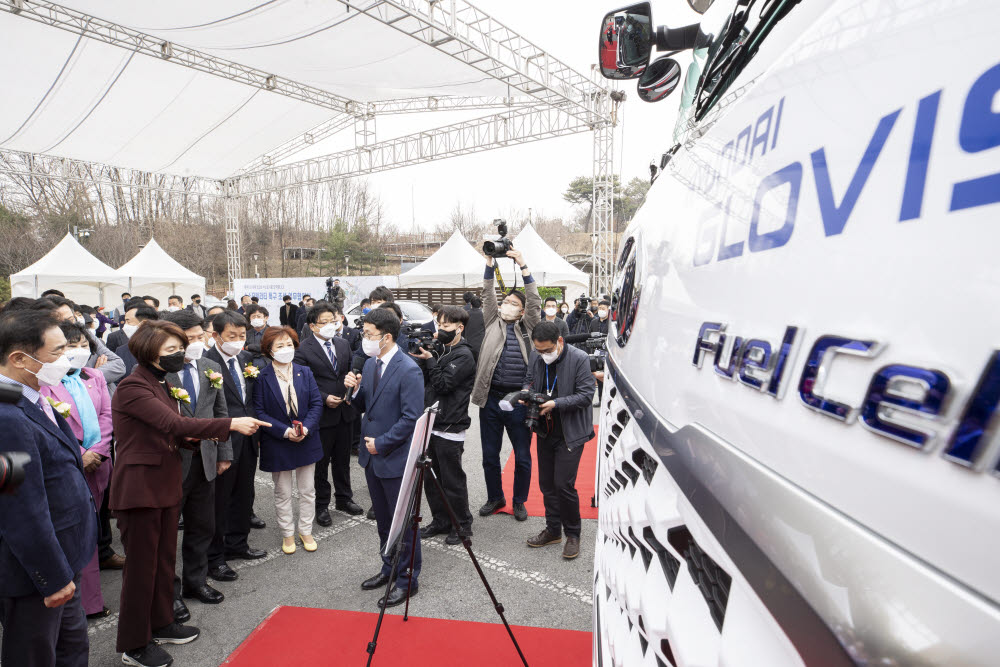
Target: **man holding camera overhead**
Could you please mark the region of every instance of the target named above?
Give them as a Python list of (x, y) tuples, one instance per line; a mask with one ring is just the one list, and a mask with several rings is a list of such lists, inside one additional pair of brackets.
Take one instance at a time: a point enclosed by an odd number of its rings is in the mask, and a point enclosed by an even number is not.
[(538, 481), (544, 499), (546, 526), (538, 535), (527, 540), (528, 547), (539, 547), (559, 543), (564, 531), (567, 537), (562, 556), (568, 560), (578, 556), (581, 524), (578, 494), (574, 486), (585, 443), (594, 437), (591, 402), (595, 389), (595, 379), (591, 373), (588, 354), (565, 343), (557, 326), (551, 322), (542, 322), (535, 327), (532, 333), (534, 348), (537, 353), (530, 364), (525, 389), (534, 393), (543, 393), (550, 398), (539, 406), (540, 418), (537, 433)]
[(521, 390), (525, 383), (531, 349), (529, 337), (541, 318), (541, 301), (536, 284), (521, 253), (508, 241), (505, 256), (513, 259), (521, 270), (525, 287), (524, 292), (511, 289), (499, 304), (494, 293), (494, 256), (487, 256), (483, 293), (484, 334), (471, 401), (480, 408), (480, 425), (483, 465), (488, 495), (487, 501), (479, 510), (481, 517), (493, 514), (506, 505), (501, 482), (500, 452), (505, 428), (514, 449), (515, 467), (513, 490), (513, 509), (515, 518), (520, 521), (528, 519), (524, 504), (529, 491), (531, 467), (530, 431), (524, 422), (526, 410), (522, 405), (509, 412), (502, 411), (499, 402), (509, 393)]

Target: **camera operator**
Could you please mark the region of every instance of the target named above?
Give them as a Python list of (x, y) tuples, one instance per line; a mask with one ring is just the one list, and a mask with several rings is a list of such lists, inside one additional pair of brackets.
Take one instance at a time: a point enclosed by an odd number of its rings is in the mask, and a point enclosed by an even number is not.
[(554, 322), (542, 322), (534, 328), (532, 335), (536, 355), (530, 366), (525, 388), (533, 392), (543, 392), (551, 398), (540, 406), (540, 414), (547, 419), (540, 424), (537, 442), (538, 478), (545, 505), (546, 527), (538, 535), (527, 540), (528, 547), (540, 547), (561, 542), (562, 531), (567, 534), (562, 556), (569, 560), (578, 556), (581, 525), (578, 494), (574, 484), (585, 443), (594, 437), (592, 403), (595, 387), (587, 353), (564, 343)]
[[(609, 325), (610, 301), (603, 299), (598, 303), (597, 316), (591, 321), (590, 328), (590, 332), (605, 335), (609, 334)], [(599, 407), (600, 398), (603, 394), (604, 370), (593, 371), (593, 375), (597, 383), (597, 402), (594, 407)]]
[(582, 294), (574, 303), (574, 310), (569, 313), (566, 318), (566, 323), (569, 329), (570, 334), (588, 333), (590, 329), (590, 324), (594, 315), (589, 309), (589, 298), (584, 294)]
[(478, 359), (479, 363), (471, 401), (480, 408), (480, 425), (484, 472), (488, 495), (487, 501), (479, 510), (481, 517), (493, 514), (506, 505), (501, 480), (500, 452), (505, 428), (514, 448), (515, 468), (513, 491), (513, 510), (515, 518), (520, 521), (528, 519), (524, 503), (529, 492), (531, 465), (530, 431), (525, 424), (525, 407), (519, 406), (511, 412), (502, 411), (498, 402), (512, 391), (520, 390), (526, 377), (531, 349), (528, 336), (541, 319), (541, 300), (535, 283), (521, 252), (512, 247), (505, 254), (514, 260), (520, 268), (525, 287), (524, 293), (511, 289), (500, 304), (495, 296), (493, 258), (487, 256), (483, 290), (484, 336)]
[(437, 341), (444, 349), (438, 357), (421, 347), (420, 353), (411, 355), (423, 359), (425, 364), (425, 407), (439, 401), (439, 408), (429, 442), (429, 453), (432, 459), (432, 467), (441, 484), (442, 489), (460, 524), (460, 534), (454, 531), (444, 503), (435, 485), (429, 479), (425, 485), (427, 500), (432, 512), (432, 521), (421, 529), (421, 538), (428, 538), (441, 533), (448, 533), (445, 542), (452, 545), (461, 543), (460, 536), (471, 536), (472, 516), (469, 509), (468, 491), (462, 461), (466, 432), (471, 423), (469, 404), (476, 373), (476, 363), (471, 347), (463, 336), (470, 314), (458, 306), (439, 306), (438, 317)]
[(23, 310), (0, 316), (0, 383), (17, 386), (22, 394), (16, 404), (0, 403), (0, 453), (23, 449), (30, 457), (22, 485), (15, 494), (0, 496), (0, 533), (3, 547), (0, 553), (0, 624), (4, 628), (0, 659), (6, 665), (87, 665), (89, 646), (87, 624), (80, 594), (81, 571), (96, 554), (97, 512), (84, 473), (79, 441), (68, 424), (39, 392), (41, 386), (57, 386), (72, 366), (65, 354), (66, 341), (57, 316), (49, 310)]

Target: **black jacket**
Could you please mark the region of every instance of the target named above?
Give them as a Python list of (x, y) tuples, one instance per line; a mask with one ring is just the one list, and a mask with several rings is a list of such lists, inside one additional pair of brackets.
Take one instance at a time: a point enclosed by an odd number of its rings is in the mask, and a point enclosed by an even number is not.
[(352, 353), (357, 351), (360, 347), (361, 343), (361, 335), (359, 330), (345, 325), (340, 336), (349, 343)]
[(469, 320), (465, 327), (465, 331), (463, 337), (468, 343), (477, 361), (484, 337), (485, 331), (484, 315), (481, 308), (474, 308), (468, 307)]
[(332, 395), (342, 399), (346, 393), (344, 378), (351, 369), (352, 355), (349, 345), (345, 339), (338, 337), (331, 339), (337, 362), (336, 373), (324, 347), (310, 331), (303, 339), (295, 353), (294, 362), (309, 368), (312, 372), (320, 391), (324, 406), (320, 424), (321, 428), (331, 427), (339, 424), (353, 422), (357, 413), (348, 403), (342, 403), (334, 409), (325, 405), (327, 397)]
[[(556, 384), (554, 398), (561, 422), (563, 438), (568, 448), (572, 449), (581, 446), (594, 437), (592, 402), (596, 387), (596, 381), (591, 372), (588, 354), (570, 345), (564, 345), (564, 351), (549, 370), (549, 381)], [(540, 354), (533, 354), (529, 364), (528, 377), (524, 386), (536, 392), (546, 392), (546, 365)]]
[(429, 406), (438, 400), (440, 409), (435, 419), (434, 430), (455, 433), (468, 429), (471, 423), (469, 412), (469, 405), (476, 374), (476, 362), (470, 346), (463, 338), (439, 357), (433, 357), (426, 361), (425, 382), (425, 405)]
[(120, 347), (128, 344), (128, 336), (120, 329), (109, 334), (107, 340), (107, 346), (109, 349), (117, 351)]
[(295, 327), (297, 315), (300, 308), (293, 303), (286, 305), (283, 304), (279, 311), (279, 321), (282, 326), (290, 326)]
[(610, 316), (603, 321), (598, 317), (596, 315), (590, 323), (590, 327), (589, 329), (591, 333), (598, 333), (606, 335), (609, 330)]

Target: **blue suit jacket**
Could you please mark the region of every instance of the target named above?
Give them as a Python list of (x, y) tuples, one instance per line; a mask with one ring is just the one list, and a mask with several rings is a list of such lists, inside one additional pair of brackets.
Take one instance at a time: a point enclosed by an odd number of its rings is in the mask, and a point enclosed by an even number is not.
[[(424, 387), (423, 374), (413, 359), (406, 354), (405, 349), (398, 349), (384, 370), (377, 389), (373, 394), (374, 377), (376, 365), (375, 358), (369, 358), (364, 367), (360, 389), (351, 402), (354, 407), (365, 413), (362, 420), (358, 462), (364, 468), (371, 463), (374, 474), (380, 478), (402, 477), (415, 424), (424, 409)], [(364, 437), (373, 437), (377, 454), (371, 456), (364, 443)]]
[(17, 404), (0, 404), (0, 451), (25, 451), (31, 456), (22, 487), (12, 495), (0, 495), (0, 597), (15, 597), (33, 594), (48, 596), (63, 588), (89, 561), (95, 552), (97, 536), (96, 509), (84, 475), (79, 444), (67, 423), (56, 415), (56, 426), (39, 407), (22, 397)]
[(260, 445), (260, 469), (267, 472), (286, 471), (318, 462), (324, 457), (320, 437), (320, 421), (323, 411), (323, 403), (320, 391), (309, 367), (293, 363), (293, 381), (298, 409), (298, 419), (308, 431), (308, 436), (298, 444), (284, 438), (284, 434), (291, 424), (285, 401), (272, 364), (263, 369), (257, 381), (253, 398), (255, 411), (258, 419), (271, 423), (272, 427), (262, 427)]

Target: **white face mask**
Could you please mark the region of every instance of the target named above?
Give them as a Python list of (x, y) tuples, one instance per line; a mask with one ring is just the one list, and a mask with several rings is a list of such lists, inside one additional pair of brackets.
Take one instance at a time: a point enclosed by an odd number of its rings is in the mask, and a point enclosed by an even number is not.
[(180, 310), (181, 310), (181, 308), (177, 306), (171, 305), (165, 309), (169, 312), (176, 312)]
[(239, 341), (231, 341), (223, 342), (221, 348), (222, 352), (228, 356), (236, 356), (244, 349), (245, 341), (241, 340)]
[(561, 309), (561, 312), (565, 314), (568, 313), (569, 310), (567, 306), (563, 306)]
[(336, 322), (336, 324), (332, 322), (326, 324), (322, 326), (319, 332), (320, 336), (326, 339), (330, 339), (336, 336), (339, 329)]
[(137, 330), (139, 325), (126, 324), (122, 325), (122, 330), (126, 335), (129, 339)]
[(66, 355), (60, 356), (58, 360), (54, 362), (42, 362), (29, 356), (33, 360), (42, 363), (42, 367), (37, 371), (33, 373), (41, 386), (53, 386), (58, 385), (67, 372), (72, 368), (70, 360)]
[(605, 319), (608, 315), (608, 313), (607, 309), (600, 309), (597, 311), (600, 319)]
[(75, 318), (76, 323), (81, 326), (85, 326), (85, 318), (81, 316), (82, 317), (79, 317)]
[(255, 328), (260, 328), (264, 326), (267, 321), (263, 318), (255, 318), (257, 317), (251, 319), (251, 325)]
[(544, 313), (545, 311), (546, 316), (550, 317), (554, 317), (557, 313), (557, 309), (554, 307), (546, 307)]
[(507, 303), (502, 303), (500, 310), (500, 316), (506, 321), (515, 321), (520, 317), (521, 309), (517, 306)]
[(548, 365), (555, 363), (559, 356), (560, 351), (557, 348), (548, 353), (544, 353), (540, 355), (544, 362)]
[(365, 337), (362, 341), (362, 349), (365, 354), (370, 357), (376, 357), (381, 350), (381, 343), (382, 339), (376, 340), (370, 340)]
[(337, 332), (341, 331), (343, 327), (343, 322), (339, 320), (337, 320), (333, 322), (333, 323)]
[(208, 341), (206, 344), (208, 350), (209, 349), (214, 348), (216, 344), (215, 340), (213, 336), (209, 336)]
[(273, 351), (272, 356), (273, 360), (278, 363), (285, 364), (289, 363), (293, 360), (295, 353), (294, 347), (285, 347)]
[(71, 368), (79, 370), (83, 368), (86, 364), (91, 354), (89, 348), (68, 348), (65, 355), (69, 360)]
[(184, 356), (186, 361), (195, 361), (201, 358), (205, 350), (204, 342), (198, 341), (188, 344)]

